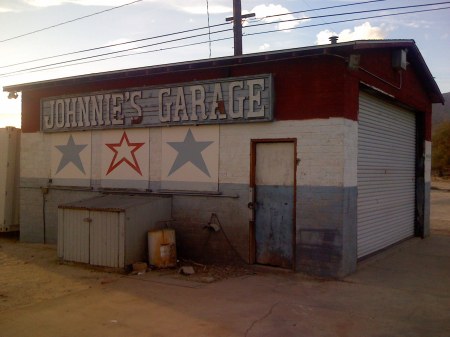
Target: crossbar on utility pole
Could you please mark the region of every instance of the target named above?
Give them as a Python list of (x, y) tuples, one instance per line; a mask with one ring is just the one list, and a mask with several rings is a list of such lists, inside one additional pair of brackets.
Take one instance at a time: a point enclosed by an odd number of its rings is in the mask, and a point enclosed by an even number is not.
[(226, 21), (233, 21), (234, 44), (234, 55), (239, 56), (243, 54), (242, 47), (242, 19), (252, 17), (256, 15), (253, 13), (242, 15), (241, 4), (241, 0), (233, 0), (233, 17), (226, 18)]

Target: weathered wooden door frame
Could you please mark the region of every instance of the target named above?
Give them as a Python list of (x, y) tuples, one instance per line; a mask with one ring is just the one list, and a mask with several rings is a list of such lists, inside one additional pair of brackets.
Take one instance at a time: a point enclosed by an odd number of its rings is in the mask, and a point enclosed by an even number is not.
[(296, 205), (297, 197), (296, 193), (297, 179), (297, 167), (298, 163), (297, 152), (297, 138), (279, 138), (277, 139), (251, 139), (250, 160), (250, 184), (249, 182), (250, 192), (249, 203), (248, 205), (252, 213), (251, 219), (249, 219), (249, 261), (252, 265), (256, 263), (256, 238), (255, 215), (255, 211), (253, 207), (255, 202), (256, 172), (256, 150), (257, 144), (264, 143), (293, 143), (294, 147), (294, 164), (293, 171), (294, 175), (293, 188), (293, 211), (292, 218), (293, 216), (292, 250), (293, 254), (292, 259), (292, 270), (295, 271), (296, 261)]

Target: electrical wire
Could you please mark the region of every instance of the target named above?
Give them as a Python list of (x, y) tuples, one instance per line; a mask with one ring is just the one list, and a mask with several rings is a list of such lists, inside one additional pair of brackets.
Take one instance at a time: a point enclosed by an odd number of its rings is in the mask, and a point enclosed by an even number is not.
[(60, 54), (41, 58), (35, 59), (30, 60), (4, 66), (0, 66), (0, 69), (5, 68), (36, 62), (55, 58), (77, 54), (82, 53), (114, 47), (121, 46), (132, 43), (140, 42), (150, 40), (182, 34), (189, 33), (201, 30), (208, 28), (209, 29), (232, 24), (229, 22), (218, 24), (208, 26), (195, 28), (176, 32), (164, 34), (159, 35), (150, 37), (133, 40), (119, 43), (111, 44), (104, 46), (97, 47), (81, 50)]
[[(233, 39), (233, 36), (230, 37), (220, 38), (212, 40), (197, 42), (187, 44), (161, 48), (152, 50), (122, 55), (117, 55), (103, 58), (95, 60), (91, 60), (82, 62), (74, 63), (67, 65), (63, 65), (42, 69), (38, 69), (27, 72), (29, 73), (37, 72), (41, 71), (52, 70), (66, 67), (91, 63), (113, 59), (119, 58), (139, 55), (151, 53), (168, 50), (181, 48), (198, 45), (202, 44), (206, 44), (212, 42), (216, 42)], [(0, 77), (8, 77), (6, 76), (2, 76), (0, 73)], [(47, 67), (46, 65), (42, 67)]]
[[(268, 15), (262, 17), (258, 17), (248, 18), (248, 22), (259, 21), (261, 21), (265, 19), (280, 16), (289, 15), (301, 13), (311, 12), (324, 10), (331, 9), (342, 8), (340, 7), (356, 6), (368, 4), (373, 3), (383, 2), (389, 0), (372, 0), (368, 1), (358, 2), (347, 4), (346, 4), (331, 6), (316, 8), (311, 8), (306, 10), (302, 10), (284, 13), (280, 14)], [(311, 7), (308, 5), (307, 3), (308, 7)]]
[[(47, 65), (41, 66), (37, 66), (16, 71), (0, 74), (0, 77), (3, 77), (7, 75), (11, 75), (28, 71), (50, 66), (58, 65), (84, 60), (90, 59), (98, 57), (116, 54), (139, 49), (172, 42), (176, 42), (181, 41), (186, 39), (190, 39), (203, 36), (208, 35), (208, 33), (204, 34), (192, 35), (188, 37), (183, 37), (165, 41), (159, 42), (154, 43), (143, 46), (135, 47), (118, 51), (116, 51), (100, 54), (82, 57), (81, 58), (63, 61), (57, 62)], [(233, 29), (225, 29), (217, 31), (210, 33), (214, 34), (221, 33), (230, 31)]]
[(9, 41), (30, 35), (50, 29), (64, 25), (70, 23), (84, 19), (90, 17), (97, 15), (117, 9), (139, 2), (144, 1), (142, 0), (137, 0), (121, 5), (117, 6), (101, 11), (97, 12), (87, 15), (70, 20), (56, 24), (46, 27), (37, 30), (22, 34), (9, 38), (1, 40), (0, 39), (0, 43), (6, 42)]
[[(55, 58), (77, 54), (92, 51), (108, 48), (115, 47), (138, 42), (165, 37), (171, 36), (184, 33), (188, 33), (208, 28), (210, 34), (210, 29), (221, 26), (231, 24), (231, 22), (227, 22), (219, 24), (210, 25), (209, 16), (209, 2), (210, 1), (206, 0), (207, 4), (208, 20), (208, 26), (195, 28), (172, 33), (164, 34), (147, 38), (138, 39), (119, 43), (111, 44), (103, 46), (81, 50), (45, 57), (16, 63), (3, 66), (0, 66), (0, 69), (46, 60)], [(327, 9), (343, 7), (352, 6), (370, 3), (375, 2), (382, 2), (388, 0), (372, 0), (370, 1), (326, 7), (313, 9), (302, 11), (290, 12), (292, 13), (296, 13), (312, 11), (317, 11)], [(23, 36), (31, 34), (60, 25), (98, 14), (138, 2), (139, 1), (135, 1), (130, 3), (119, 6), (103, 11), (95, 13), (56, 25), (52, 26), (36, 31), (20, 35)], [(287, 15), (285, 14), (279, 14), (275, 15), (267, 16), (263, 18), (259, 18), (256, 20), (260, 21), (265, 18), (275, 17), (273, 16)], [(210, 58), (211, 56), (211, 50), (210, 52)], [(3, 40), (2, 42), (8, 40)]]
[(337, 5), (318, 8), (316, 8), (305, 10), (296, 11), (280, 14), (269, 15), (262, 18), (268, 18), (286, 15), (290, 15), (295, 14), (304, 13), (308, 12), (325, 10), (329, 9), (333, 9), (352, 6), (364, 5), (372, 3), (384, 2), (388, 0), (371, 0), (369, 1), (359, 2), (347, 4)]
[[(394, 16), (409, 14), (420, 13), (441, 10), (450, 9), (450, 5), (446, 7), (443, 7), (431, 9), (404, 12), (370, 16), (358, 18), (342, 20), (335, 21), (327, 23), (328, 24), (344, 23), (347, 22), (357, 21), (383, 17)], [(244, 36), (250, 36), (263, 34), (282, 31), (286, 31), (298, 29), (309, 28), (319, 26), (324, 26), (323, 22), (318, 24), (314, 24), (301, 26), (297, 27), (281, 29), (277, 29), (268, 31), (258, 32), (245, 34)]]
[[(189, 33), (208, 28), (209, 30), (209, 34), (211, 34), (210, 29), (221, 26), (231, 24), (228, 22), (205, 27), (200, 27), (172, 33), (164, 34), (152, 37), (117, 43), (99, 47), (92, 48), (46, 57), (31, 60), (3, 66), (0, 66), (0, 69), (46, 60), (66, 56), (83, 53), (108, 48), (120, 46), (132, 43), (140, 42), (159, 38), (172, 36), (184, 33)], [(401, 9), (417, 7), (430, 6), (438, 4), (445, 4), (450, 3), (450, 1), (442, 2), (430, 4), (413, 5), (409, 6), (386, 8), (362, 11), (342, 13), (317, 16), (286, 20), (281, 20), (277, 23), (281, 23), (295, 21), (299, 21), (307, 19), (322, 18), (333, 16), (337, 16), (348, 15), (371, 12), (384, 10)], [(249, 28), (271, 24), (274, 22), (266, 22), (257, 24), (249, 25), (243, 28)], [(154, 44), (145, 46), (132, 48), (114, 52), (111, 53), (118, 53), (151, 46)], [(326, 7), (316, 9), (312, 9), (312, 11), (330, 8), (347, 6), (356, 4), (343, 5)], [(385, 0), (371, 0), (373, 1), (362, 2), (358, 4), (364, 4), (374, 2), (387, 1)], [(257, 34), (245, 34), (248, 36)], [(101, 54), (98, 56), (103, 56), (108, 54)], [(273, 17), (277, 15), (267, 16), (268, 17)], [(289, 13), (284, 13), (279, 15), (284, 15)], [(290, 13), (299, 13), (300, 11)], [(281, 29), (285, 31), (290, 29)], [(202, 36), (200, 35), (196, 35), (195, 37)], [(341, 22), (347, 22), (346, 20)]]
[[(309, 11), (313, 10), (312, 8), (307, 1), (308, 0), (302, 0), (309, 9), (310, 10), (306, 10)], [(322, 18), (319, 20), (322, 21), (324, 24), (325, 22), (323, 18)], [(378, 2), (379, 1), (381, 0), (374, 0)], [(384, 1), (386, 0), (382, 0), (380, 1)], [(290, 15), (292, 15), (291, 13)]]
[[(94, 62), (115, 58), (131, 56), (159, 51), (167, 50), (208, 43), (210, 41), (205, 41), (157, 49), (158, 50), (145, 51), (137, 53), (122, 55), (95, 60), (91, 60), (80, 63), (72, 63), (78, 61), (124, 52), (162, 44), (188, 39), (184, 37), (167, 41), (152, 44), (120, 51), (102, 54), (71, 60), (45, 65), (16, 71), (8, 73), (0, 74), (0, 77), (5, 77), (20, 73), (42, 71), (69, 66)], [(291, 28), (271, 30), (261, 32), (257, 32), (245, 34), (247, 36), (257, 35), (283, 31), (288, 30), (300, 29), (326, 25), (331, 24), (349, 22), (370, 19), (383, 17), (403, 15), (450, 9), (450, 5), (446, 7), (443, 7), (403, 12), (369, 16), (349, 19), (330, 22), (307, 25)], [(210, 42), (216, 42), (233, 38), (232, 37), (228, 37), (214, 40)], [(232, 29), (226, 29), (211, 33), (213, 34), (223, 32), (229, 31)], [(200, 37), (208, 34), (198, 34), (198, 35), (187, 37), (189, 38)], [(48, 68), (57, 65), (59, 67)], [(285, 21), (291, 21), (290, 19)], [(66, 64), (71, 63), (73, 64)]]
[[(443, 2), (428, 4), (424, 4), (404, 6), (394, 7), (388, 8), (384, 8), (368, 10), (350, 12), (330, 14), (326, 15), (313, 16), (302, 18), (291, 19), (285, 20), (280, 20), (279, 23), (284, 23), (289, 22), (306, 20), (338, 16), (350, 15), (382, 11), (393, 10), (422, 7), (426, 6), (430, 6), (446, 4), (450, 4), (450, 0), (445, 2)], [(272, 22), (265, 22), (267, 23), (262, 23), (245, 26), (247, 28), (266, 25), (274, 23)], [(289, 13), (284, 13), (287, 14)]]

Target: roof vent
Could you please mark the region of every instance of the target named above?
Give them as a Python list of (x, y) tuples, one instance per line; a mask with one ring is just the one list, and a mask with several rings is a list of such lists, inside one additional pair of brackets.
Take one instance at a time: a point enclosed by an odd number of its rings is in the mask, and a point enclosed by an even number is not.
[(329, 39), (331, 43), (332, 44), (336, 44), (338, 39), (338, 36), (333, 36), (329, 37)]

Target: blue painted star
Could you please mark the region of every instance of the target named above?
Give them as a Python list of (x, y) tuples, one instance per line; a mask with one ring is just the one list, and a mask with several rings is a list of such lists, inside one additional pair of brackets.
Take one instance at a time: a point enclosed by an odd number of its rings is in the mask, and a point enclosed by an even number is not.
[(80, 157), (80, 152), (88, 145), (77, 145), (74, 141), (72, 135), (70, 135), (67, 145), (56, 145), (55, 147), (63, 154), (56, 172), (56, 174), (58, 173), (65, 167), (70, 163), (72, 163), (85, 175), (85, 171)]
[(169, 172), (169, 176), (180, 168), (187, 163), (190, 162), (204, 173), (210, 178), (210, 175), (208, 169), (201, 153), (206, 148), (214, 142), (212, 141), (196, 141), (190, 129), (189, 129), (185, 137), (184, 141), (180, 142), (167, 142), (168, 146), (169, 145), (178, 152), (178, 154)]

